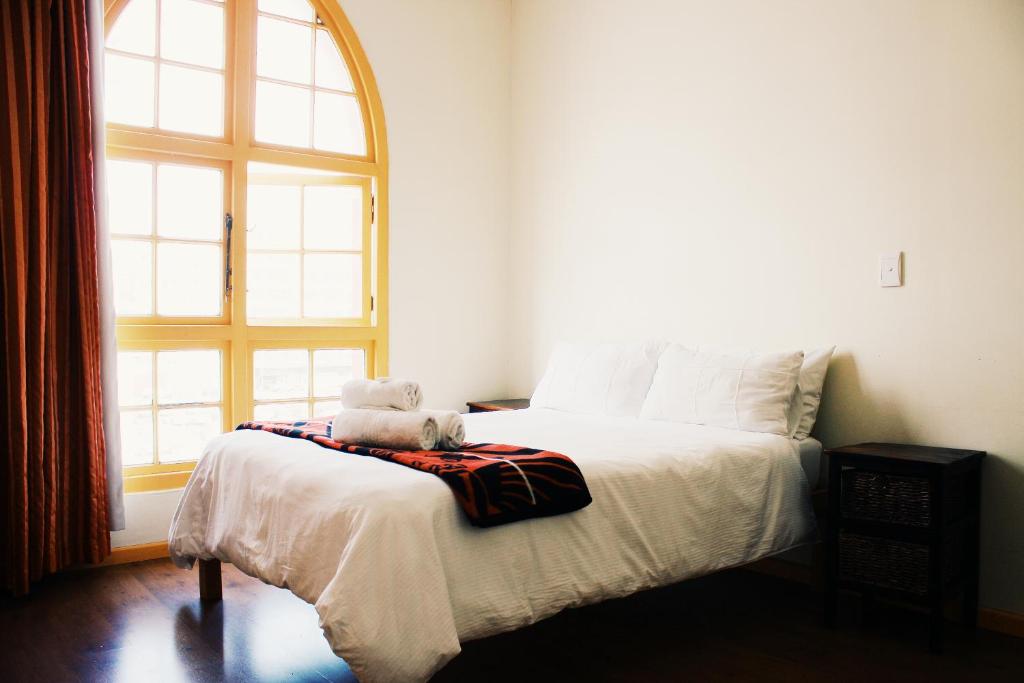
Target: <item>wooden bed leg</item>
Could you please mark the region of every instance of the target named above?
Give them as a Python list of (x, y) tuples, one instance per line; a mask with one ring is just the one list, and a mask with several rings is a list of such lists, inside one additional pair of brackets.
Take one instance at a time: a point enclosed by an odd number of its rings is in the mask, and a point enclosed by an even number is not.
[(221, 565), (220, 561), (216, 559), (205, 560), (199, 559), (199, 588), (201, 600), (208, 601), (220, 601), (222, 598), (222, 588)]

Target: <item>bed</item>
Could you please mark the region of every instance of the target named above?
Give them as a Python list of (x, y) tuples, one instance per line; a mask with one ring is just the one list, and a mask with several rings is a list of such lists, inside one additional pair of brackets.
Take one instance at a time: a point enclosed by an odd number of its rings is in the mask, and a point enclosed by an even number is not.
[(336, 453), (312, 443), (257, 431), (238, 431), (213, 439), (196, 468), (173, 519), (169, 543), (173, 562), (187, 568), (197, 561), (227, 561), (251, 576), (287, 589), (315, 606), (326, 639), (362, 681), (424, 681), (460, 652), (460, 642), (519, 628), (571, 607), (617, 597), (750, 562), (812, 541), (816, 532), (803, 461), (815, 468), (821, 444), (769, 434), (628, 417), (597, 416), (534, 409), (466, 415), (467, 439), (542, 448), (570, 455), (586, 478), (594, 503), (577, 512), (486, 529), (474, 528), (466, 521), (447, 486), (435, 476), (371, 458)]

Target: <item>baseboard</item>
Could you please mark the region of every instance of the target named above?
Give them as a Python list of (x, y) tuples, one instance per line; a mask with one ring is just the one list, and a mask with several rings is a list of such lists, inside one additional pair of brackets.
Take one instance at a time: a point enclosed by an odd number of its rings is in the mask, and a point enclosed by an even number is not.
[(982, 628), (1007, 635), (1024, 638), (1024, 615), (1012, 612), (991, 608), (979, 608), (978, 625)]
[(113, 548), (110, 555), (105, 560), (93, 567), (101, 567), (124, 564), (169, 557), (167, 540), (157, 542)]
[[(786, 580), (813, 585), (813, 574), (811, 566), (799, 564), (773, 557), (767, 557), (744, 566), (744, 569)], [(1024, 614), (1017, 613), (993, 608), (981, 607), (978, 611), (978, 624), (981, 628), (1006, 635), (1024, 638)]]

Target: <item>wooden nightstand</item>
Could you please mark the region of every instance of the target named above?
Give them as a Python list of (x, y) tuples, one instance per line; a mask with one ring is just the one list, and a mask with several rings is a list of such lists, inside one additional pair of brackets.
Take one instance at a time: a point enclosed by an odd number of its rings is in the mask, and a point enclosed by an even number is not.
[(828, 515), (826, 538), (826, 624), (835, 625), (839, 589), (855, 589), (870, 601), (875, 595), (908, 601), (930, 609), (930, 648), (938, 653), (943, 648), (944, 602), (959, 593), (963, 596), (963, 620), (973, 629), (977, 620), (980, 487), (983, 452), (894, 444), (867, 443), (825, 451), (829, 460)]
[(510, 399), (472, 402), (466, 402), (470, 413), (499, 411), (514, 410), (529, 408), (530, 404), (530, 399), (519, 399)]

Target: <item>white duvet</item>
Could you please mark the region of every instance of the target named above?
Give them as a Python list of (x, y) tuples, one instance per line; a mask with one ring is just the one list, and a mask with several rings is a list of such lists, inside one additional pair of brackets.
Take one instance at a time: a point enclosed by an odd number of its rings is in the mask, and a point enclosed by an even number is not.
[(287, 588), (316, 607), (325, 636), (336, 653), (347, 661), (362, 682), (425, 680), (460, 652), (460, 642), (525, 626), (569, 607), (620, 596), (743, 563), (807, 542), (815, 531), (807, 483), (794, 442), (780, 436), (666, 422), (576, 415), (546, 409), (466, 415), (467, 440), (538, 447), (564, 453), (575, 461), (586, 478), (594, 503), (578, 512), (486, 529), (473, 528), (464, 518), (447, 486), (435, 476), (371, 458), (334, 452), (309, 442), (256, 431), (237, 431), (211, 440), (186, 488), (170, 528), (170, 551), (178, 566), (189, 567), (196, 558), (219, 558), (266, 582)]

